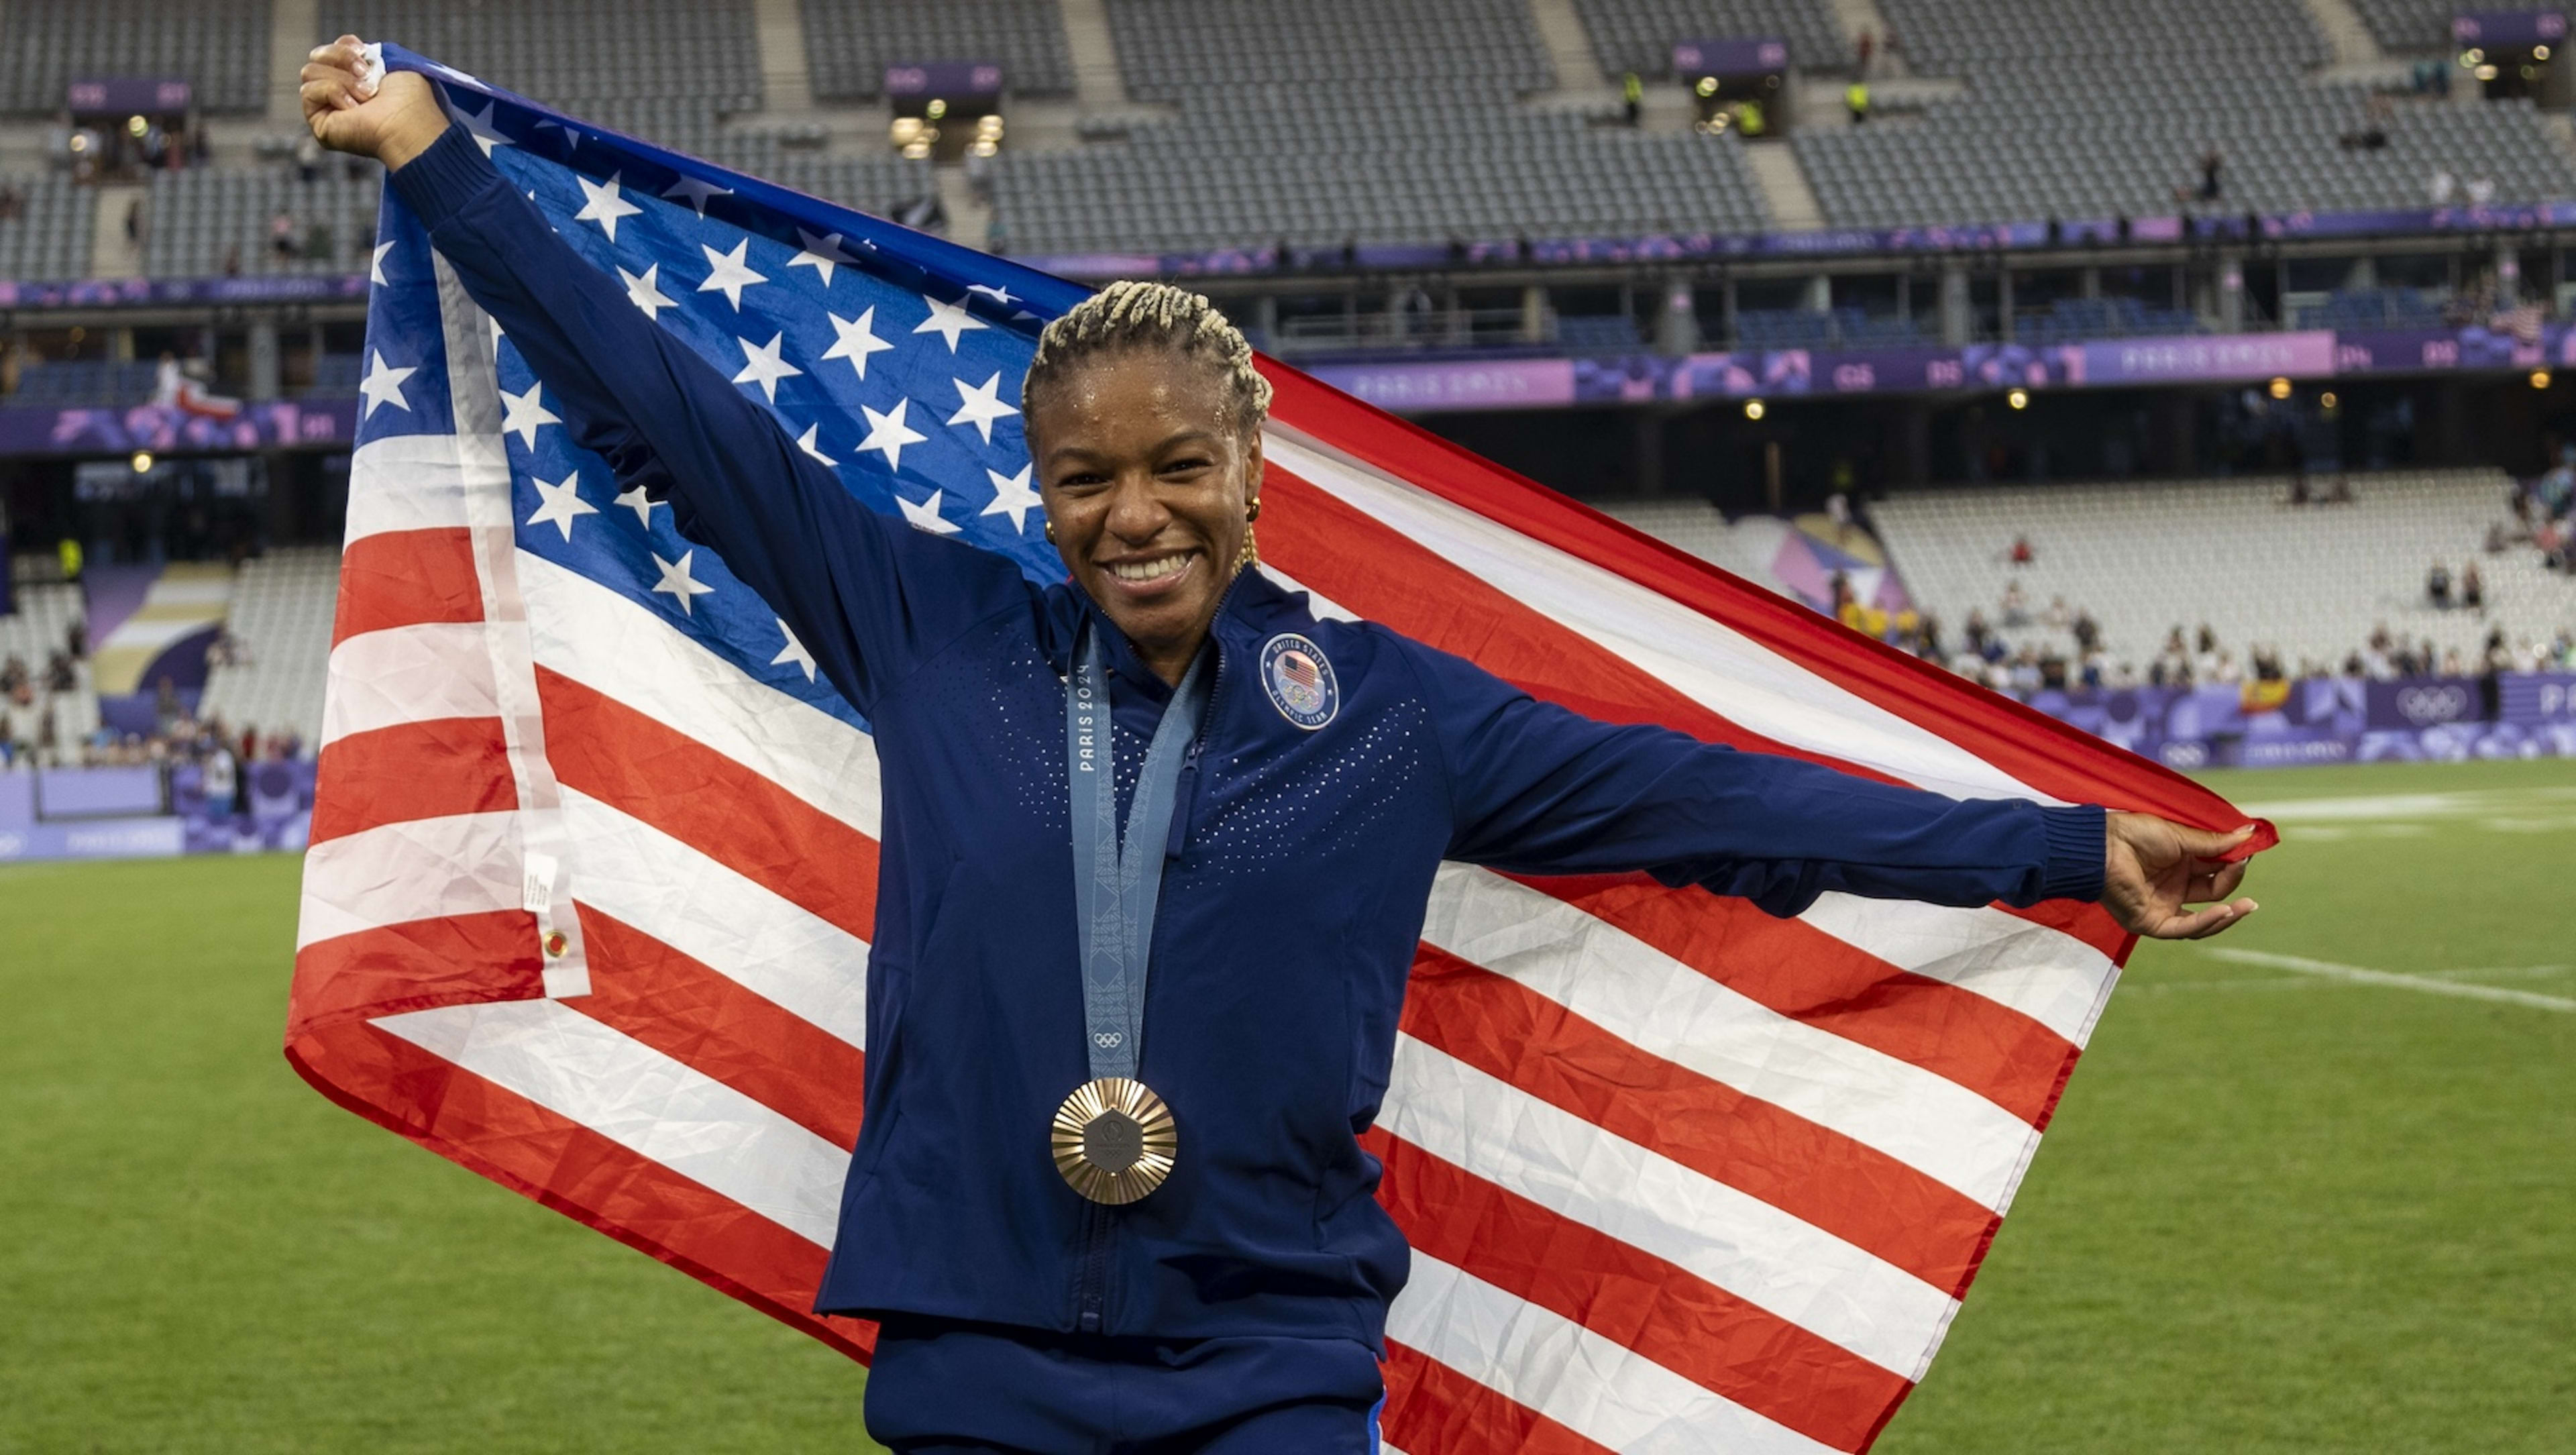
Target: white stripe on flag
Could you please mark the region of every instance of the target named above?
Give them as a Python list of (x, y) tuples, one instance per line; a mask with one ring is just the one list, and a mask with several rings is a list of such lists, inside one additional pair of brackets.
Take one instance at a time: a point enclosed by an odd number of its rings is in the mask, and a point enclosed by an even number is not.
[(1944, 1077), (1774, 1011), (1572, 905), (1480, 869), (1448, 864), (1439, 872), (1421, 938), (1532, 990), (1636, 1046), (1894, 1157), (1993, 1208), (2010, 1195), (2014, 1177), (2036, 1132), (2018, 1117)]
[(364, 633), (344, 640), (331, 650), (322, 742), (325, 746), (353, 733), (437, 719), (497, 717), (499, 710), (486, 622), (414, 624)]
[(880, 809), (878, 768), (870, 736), (838, 719), (753, 679), (631, 600), (572, 570), (522, 550), (517, 557), (537, 664), (567, 676), (759, 773), (807, 803), (872, 837), (878, 832)]
[(345, 539), (349, 544), (381, 533), (429, 529), (461, 529), (468, 524), (466, 492), (508, 486), (507, 472), (479, 464), (470, 469), (460, 461), (455, 435), (442, 433), (382, 437), (359, 446), (351, 455)]
[(517, 908), (523, 903), (522, 859), (513, 810), (392, 822), (314, 845), (305, 856), (298, 949), (329, 938), (399, 923)]
[(1872, 900), (1841, 893), (1827, 893), (1799, 919), (1901, 969), (1959, 987), (2029, 1016), (2078, 1047), (2084, 1045), (2119, 974), (2118, 966), (2092, 946), (2058, 930), (1989, 907), (1959, 908), (1900, 901)]
[(1553, 1212), (1656, 1256), (1893, 1372), (1914, 1371), (1952, 1311), (1953, 1299), (1915, 1276), (1760, 1200), (1617, 1136), (1408, 1036), (1399, 1037), (1381, 1124), (1389, 1133)]
[(1388, 1336), (1602, 1445), (1629, 1455), (1703, 1455), (1712, 1450), (1738, 1455), (1832, 1455), (1832, 1448), (1778, 1424), (1605, 1337), (1416, 1251), (1408, 1285), (1389, 1310)]
[(534, 999), (440, 1008), (378, 1018), (370, 1023), (577, 1123), (827, 1248), (832, 1242), (849, 1153), (742, 1093), (555, 1000)]
[(1348, 457), (1276, 421), (1265, 432), (1266, 459), (1345, 502), (1539, 613), (1631, 663), (1713, 712), (1779, 743), (1874, 767), (1951, 796), (2045, 798), (1967, 750), (1823, 678), (1704, 614)]
[(575, 898), (657, 939), (853, 1046), (864, 1045), (867, 944), (745, 877), (721, 862), (595, 798), (567, 788), (563, 795), (566, 831), (580, 854), (583, 873)]

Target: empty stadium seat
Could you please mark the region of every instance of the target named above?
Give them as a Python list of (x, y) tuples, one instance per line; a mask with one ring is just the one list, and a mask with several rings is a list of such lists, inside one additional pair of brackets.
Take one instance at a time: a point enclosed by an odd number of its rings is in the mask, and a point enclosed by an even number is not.
[(341, 553), (333, 547), (276, 548), (243, 564), (235, 580), (225, 629), (245, 648), (246, 662), (212, 667), (198, 711), (201, 720), (221, 719), (233, 733), (256, 727), (263, 735), (293, 731), (311, 752), (321, 741), (324, 698)]
[(1061, 13), (1054, 0), (978, 0), (974, 3), (921, 3), (917, 0), (802, 0), (801, 9), (813, 94), (820, 100), (865, 100), (878, 96), (888, 66), (931, 61), (988, 61), (1000, 64), (1007, 93), (1024, 96), (1066, 96), (1074, 91), (1073, 69)]
[(271, 12), (269, 0), (191, 0), (183, 5), (147, 0), (23, 0), (0, 9), (0, 112), (53, 113), (65, 104), (67, 83), (78, 77), (182, 77), (191, 83), (197, 109), (214, 112), (256, 111), (266, 106)]
[(1670, 78), (1672, 48), (1679, 41), (1721, 38), (1779, 38), (1787, 43), (1791, 65), (1800, 68), (1838, 68), (1852, 61), (1852, 49), (1827, 0), (1574, 0), (1604, 73), (1612, 78), (1630, 70), (1649, 80)]

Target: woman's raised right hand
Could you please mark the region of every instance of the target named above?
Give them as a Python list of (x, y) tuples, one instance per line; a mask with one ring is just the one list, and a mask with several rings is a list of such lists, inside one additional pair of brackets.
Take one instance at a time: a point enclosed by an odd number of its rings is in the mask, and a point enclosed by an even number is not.
[(425, 78), (413, 72), (385, 73), (372, 97), (362, 95), (360, 80), (365, 44), (352, 34), (314, 48), (300, 74), (300, 95), (307, 123), (318, 142), (330, 149), (376, 158), (390, 168), (398, 168), (432, 144), (449, 124), (435, 90)]

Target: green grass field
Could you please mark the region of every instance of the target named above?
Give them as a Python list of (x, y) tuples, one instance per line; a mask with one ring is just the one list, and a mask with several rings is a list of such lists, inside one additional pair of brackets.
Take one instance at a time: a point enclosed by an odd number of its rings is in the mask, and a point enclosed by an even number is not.
[[(2565, 1451), (2576, 1448), (2576, 1014), (2548, 1002), (2576, 1002), (2576, 763), (2303, 770), (2231, 777), (2218, 786), (2245, 804), (2278, 805), (2289, 836), (2248, 881), (2263, 913), (2213, 946), (2151, 946), (2137, 955), (1942, 1359), (1880, 1445), (1881, 1451)], [(277, 1052), (298, 874), (291, 858), (0, 868), (0, 1451), (756, 1451), (863, 1449), (857, 1367), (689, 1280), (333, 1108), (294, 1079)], [(2520, 991), (2537, 1003), (2444, 994), (2465, 985)], [(2357, 983), (2335, 967), (2413, 976), (2418, 984)]]

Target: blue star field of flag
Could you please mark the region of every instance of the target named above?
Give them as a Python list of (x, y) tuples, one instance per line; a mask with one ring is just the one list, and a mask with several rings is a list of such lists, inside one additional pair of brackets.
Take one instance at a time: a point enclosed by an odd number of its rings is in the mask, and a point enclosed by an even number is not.
[[(1020, 384), (1042, 324), (1082, 295), (1077, 286), (585, 124), (387, 46), (388, 65), (422, 70), (443, 84), (453, 117), (583, 258), (618, 280), (629, 301), (771, 410), (789, 436), (867, 506), (925, 530), (1010, 556), (1037, 582), (1061, 580), (1063, 566), (1047, 542), (1018, 409)], [(639, 602), (757, 679), (857, 723), (782, 621), (707, 548), (678, 535), (669, 510), (619, 486), (603, 459), (575, 445), (543, 385), (504, 334), (494, 355), (519, 546)], [(375, 246), (357, 442), (456, 430), (437, 280), (426, 230), (388, 189)]]

